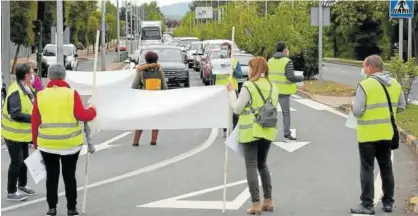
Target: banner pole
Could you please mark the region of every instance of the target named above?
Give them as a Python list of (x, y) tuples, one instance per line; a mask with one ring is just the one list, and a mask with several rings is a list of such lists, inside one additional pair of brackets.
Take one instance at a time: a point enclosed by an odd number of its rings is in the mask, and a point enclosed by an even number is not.
[[(96, 40), (95, 45), (95, 53), (93, 69), (93, 84), (92, 91), (91, 104), (94, 104), (93, 101), (96, 84), (96, 77), (97, 65), (98, 53), (98, 49), (100, 34), (100, 30), (97, 30)], [(90, 158), (90, 154), (88, 150), (87, 151), (87, 156), (85, 166), (85, 174), (84, 191), (83, 202), (82, 213), (84, 214), (86, 213), (87, 195), (88, 174), (88, 167)], [(85, 126), (88, 126), (86, 123)]]
[[(228, 147), (229, 146), (225, 145), (225, 150), (224, 169), (224, 179), (223, 198), (223, 208), (222, 213), (224, 214), (226, 211), (226, 186), (227, 182), (228, 166)], [(232, 124), (232, 120), (233, 116), (232, 110), (228, 105), (228, 122), (227, 133), (227, 137), (229, 137), (231, 133)], [(229, 79), (230, 83), (232, 81), (233, 71), (234, 70), (232, 62), (232, 57), (234, 40), (235, 30), (235, 26), (233, 26), (232, 31), (232, 35), (231, 54), (231, 70)]]

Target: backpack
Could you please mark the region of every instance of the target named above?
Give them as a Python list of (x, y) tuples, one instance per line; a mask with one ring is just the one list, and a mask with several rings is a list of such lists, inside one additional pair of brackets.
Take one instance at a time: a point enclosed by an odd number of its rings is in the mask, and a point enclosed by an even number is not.
[(277, 113), (277, 108), (272, 104), (272, 100), (271, 96), (272, 92), (272, 87), (273, 87), (270, 81), (269, 82), (270, 86), (269, 95), (267, 99), (265, 99), (260, 89), (259, 88), (256, 83), (252, 82), (256, 88), (259, 94), (264, 102), (264, 104), (258, 111), (254, 110), (250, 103), (249, 107), (250, 107), (251, 112), (255, 115), (255, 122), (261, 125), (261, 127), (266, 128), (275, 128), (278, 120)]

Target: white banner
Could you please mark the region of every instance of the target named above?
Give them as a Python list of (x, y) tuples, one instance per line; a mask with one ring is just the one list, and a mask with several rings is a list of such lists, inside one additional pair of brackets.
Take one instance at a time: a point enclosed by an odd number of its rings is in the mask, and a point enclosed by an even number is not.
[[(295, 75), (298, 76), (304, 76), (303, 73), (303, 71), (294, 71)], [(301, 82), (297, 82), (296, 85), (299, 86), (304, 86), (304, 82), (303, 81)]]
[(213, 8), (211, 7), (196, 7), (195, 10), (196, 15), (196, 19), (212, 19), (213, 17)]
[(35, 183), (36, 184), (46, 177), (46, 171), (44, 163), (43, 158), (39, 150), (37, 150), (30, 154), (29, 157), (24, 160), (25, 165), (26, 163), (27, 168), (33, 179)]
[[(98, 71), (96, 75), (96, 88), (98, 89), (102, 88), (121, 89), (121, 88), (126, 89), (130, 89), (136, 74), (136, 70), (119, 70), (115, 71)], [(67, 71), (66, 76), (66, 80), (72, 89), (77, 90), (80, 95), (92, 95), (93, 71)]]
[(106, 89), (104, 88), (96, 90), (94, 102), (97, 109), (97, 119), (94, 124), (94, 130), (109, 130), (160, 129), (185, 129), (208, 128), (228, 128), (228, 122), (229, 104), (226, 86), (210, 86), (208, 87), (198, 87), (168, 90), (155, 91), (151, 91), (131, 89)]
[(228, 75), (231, 74), (232, 62), (231, 58), (226, 58), (228, 59), (215, 59), (211, 60), (212, 72), (212, 74), (224, 75)]

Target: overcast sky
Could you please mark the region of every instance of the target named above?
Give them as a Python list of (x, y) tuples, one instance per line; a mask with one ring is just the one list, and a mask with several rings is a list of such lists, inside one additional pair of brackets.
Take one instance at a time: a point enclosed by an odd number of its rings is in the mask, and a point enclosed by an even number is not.
[[(191, 2), (191, 0), (156, 0), (158, 4), (160, 7), (163, 6), (169, 5), (182, 2)], [(134, 2), (140, 4), (144, 2), (148, 2), (147, 3), (152, 1), (154, 0), (143, 0), (135, 1), (129, 0), (127, 1)], [(116, 5), (116, 0), (110, 0), (112, 3)], [(119, 4), (122, 5), (122, 2), (125, 0), (119, 0)]]

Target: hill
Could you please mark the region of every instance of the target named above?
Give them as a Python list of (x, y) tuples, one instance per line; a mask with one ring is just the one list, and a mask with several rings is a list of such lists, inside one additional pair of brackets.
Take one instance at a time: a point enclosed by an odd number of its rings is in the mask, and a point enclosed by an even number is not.
[(162, 6), (160, 9), (166, 18), (171, 19), (179, 20), (190, 10), (189, 7), (189, 2), (183, 2), (181, 3), (177, 3), (170, 5)]

